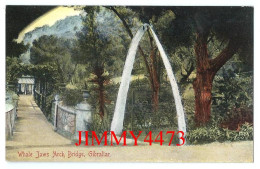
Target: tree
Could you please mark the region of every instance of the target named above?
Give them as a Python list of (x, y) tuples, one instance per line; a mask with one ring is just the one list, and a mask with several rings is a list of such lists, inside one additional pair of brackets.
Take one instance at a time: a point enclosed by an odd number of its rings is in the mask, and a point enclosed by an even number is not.
[[(173, 12), (176, 18), (168, 25), (168, 27), (165, 32), (161, 32), (162, 41), (169, 49), (173, 49), (179, 46), (194, 46), (196, 65), (196, 77), (193, 82), (193, 86), (195, 94), (195, 119), (198, 125), (202, 125), (208, 122), (210, 118), (211, 108), (213, 79), (218, 71), (235, 53), (239, 54), (242, 58), (248, 58), (247, 60), (252, 61), (253, 33), (253, 9), (249, 7), (131, 7), (134, 11), (138, 12), (141, 20), (147, 23), (154, 17), (158, 18), (162, 14), (169, 10)], [(215, 56), (210, 55), (209, 48), (209, 43), (215, 38), (226, 46)]]
[(19, 63), (21, 63), (19, 59), (20, 58), (14, 57), (15, 58), (9, 57), (7, 57), (6, 60), (6, 82), (10, 84), (11, 83), (15, 83), (17, 80), (22, 74), (21, 69), (22, 71), (22, 65)]
[[(144, 51), (146, 50), (140, 46), (138, 46), (138, 51), (139, 49), (140, 54), (143, 58), (146, 70), (148, 74), (148, 77), (152, 91), (152, 99), (153, 111), (155, 112), (158, 110), (159, 102), (160, 79), (161, 71), (160, 73), (161, 61), (159, 55), (158, 49), (155, 46), (151, 35), (148, 31), (148, 39), (149, 43), (148, 52)], [(133, 38), (133, 34), (131, 30), (131, 21), (135, 17), (130, 18), (129, 16), (133, 15), (134, 14), (128, 11), (123, 7), (115, 7), (109, 6), (111, 7), (105, 7), (107, 8), (114, 12), (116, 15), (121, 21), (126, 31), (131, 39)]]
[[(84, 9), (87, 14), (83, 19), (83, 26), (82, 31), (78, 33), (78, 39), (76, 47), (74, 50), (76, 54), (73, 56), (73, 60), (77, 63), (85, 64), (86, 70), (90, 72), (93, 76), (88, 80), (97, 86), (94, 89), (97, 95), (98, 100), (97, 104), (100, 117), (103, 118), (105, 114), (105, 104), (109, 102), (108, 97), (106, 93), (106, 87), (110, 82), (110, 77), (112, 73), (113, 75), (112, 67), (118, 68), (117, 64), (120, 63), (120, 54), (125, 53), (121, 51), (123, 50), (122, 42), (116, 33), (112, 32), (105, 32), (103, 23), (98, 21), (98, 15), (102, 13), (104, 9), (100, 9), (100, 7), (85, 7)], [(113, 19), (106, 15), (107, 23), (112, 22)]]
[(51, 102), (54, 96), (57, 92), (62, 93), (65, 86), (70, 80), (70, 77), (73, 72), (74, 65), (71, 61), (71, 56), (70, 52), (71, 46), (70, 41), (54, 36), (41, 36), (40, 38), (34, 41), (32, 46), (30, 50), (30, 60), (31, 64), (25, 67), (25, 71), (27, 71), (35, 77), (35, 89), (39, 91), (43, 96), (40, 102), (36, 103), (38, 104), (40, 103), (43, 111), (47, 116), (50, 111), (51, 107)]
[(70, 44), (68, 40), (65, 40), (52, 35), (48, 36), (45, 35), (34, 41), (30, 51), (31, 53), (30, 62), (35, 65), (48, 65), (53, 66), (57, 70), (58, 78), (59, 83), (65, 83), (69, 82), (73, 72), (74, 72), (73, 65), (71, 61)]
[(28, 45), (24, 45), (23, 43), (17, 43), (17, 42), (13, 40), (14, 41), (8, 41), (8, 44), (5, 45), (7, 45), (6, 58), (7, 56), (9, 57), (13, 57), (11, 58), (15, 57), (19, 58), (20, 55), (26, 51), (27, 51), (28, 47)]
[(11, 83), (16, 83), (17, 79), (22, 75), (21, 69), (22, 69), (21, 61), (19, 58), (20, 55), (28, 49), (28, 46), (27, 46), (22, 43), (18, 43), (13, 40), (12, 41), (8, 41), (6, 54), (6, 82)]

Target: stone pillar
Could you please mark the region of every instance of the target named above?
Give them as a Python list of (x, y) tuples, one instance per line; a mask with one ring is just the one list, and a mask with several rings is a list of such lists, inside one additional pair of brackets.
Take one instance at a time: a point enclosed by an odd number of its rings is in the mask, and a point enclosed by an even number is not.
[(27, 95), (27, 84), (25, 84), (25, 95)]
[[(75, 136), (77, 140), (78, 137), (78, 131), (87, 131), (90, 129), (86, 126), (88, 126), (92, 123), (91, 106), (86, 102), (88, 101), (84, 101), (82, 102), (78, 104), (77, 103), (76, 110), (76, 131)], [(82, 138), (82, 140), (85, 140), (85, 133), (83, 133)]]
[(53, 99), (55, 99), (55, 103), (54, 116), (54, 122), (53, 120), (54, 128), (55, 132), (57, 129), (57, 113), (58, 109), (59, 95), (58, 94), (54, 96), (56, 97)]

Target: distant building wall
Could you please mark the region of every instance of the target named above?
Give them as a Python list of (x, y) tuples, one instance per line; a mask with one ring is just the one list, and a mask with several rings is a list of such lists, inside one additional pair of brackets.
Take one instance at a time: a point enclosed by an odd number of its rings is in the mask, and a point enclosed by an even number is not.
[(35, 79), (33, 77), (29, 76), (23, 76), (20, 78), (18, 78), (18, 93), (28, 95), (33, 95), (33, 91), (35, 83)]

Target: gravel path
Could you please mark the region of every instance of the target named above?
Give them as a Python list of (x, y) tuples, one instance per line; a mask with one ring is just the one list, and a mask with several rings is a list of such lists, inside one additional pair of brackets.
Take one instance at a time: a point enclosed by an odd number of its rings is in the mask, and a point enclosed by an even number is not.
[(53, 127), (46, 119), (33, 100), (31, 96), (20, 96), (18, 108), (18, 118), (16, 122), (15, 130), (13, 139), (6, 141), (6, 160), (11, 161), (91, 161), (95, 162), (99, 161), (104, 162), (253, 162), (253, 142), (251, 141), (238, 142), (214, 143), (201, 145), (175, 147), (177, 146), (162, 146), (155, 144), (152, 146), (143, 145), (137, 146), (118, 146), (114, 147), (108, 146), (81, 146), (77, 147), (69, 140), (53, 131)]

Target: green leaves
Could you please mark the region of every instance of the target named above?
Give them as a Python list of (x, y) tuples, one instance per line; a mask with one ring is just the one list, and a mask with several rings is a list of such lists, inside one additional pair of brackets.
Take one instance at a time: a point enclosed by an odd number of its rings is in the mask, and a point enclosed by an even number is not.
[(28, 45), (24, 45), (23, 43), (18, 43), (15, 41), (8, 41), (8, 44), (6, 44), (7, 46), (6, 56), (12, 57), (16, 57), (19, 58), (19, 57), (22, 53), (26, 52), (27, 48), (28, 50)]
[(52, 74), (55, 75), (56, 80), (65, 83), (69, 82), (73, 73), (75, 72), (74, 69), (74, 64), (73, 64), (71, 59), (72, 51), (72, 47), (73, 43), (68, 42), (69, 40), (62, 39), (55, 36), (43, 36), (36, 40), (34, 41), (31, 50), (31, 61), (34, 65), (38, 65), (43, 67), (46, 66), (52, 69), (53, 70)]
[(21, 64), (20, 60), (16, 57), (12, 58), (13, 57), (6, 57), (6, 79), (7, 83), (16, 83), (18, 77), (22, 75), (22, 71), (23, 67)]
[(68, 89), (66, 88), (62, 93), (62, 100), (65, 105), (70, 106), (75, 106), (82, 101), (83, 101), (83, 98), (82, 91), (78, 89)]
[(230, 130), (217, 127), (209, 127), (209, 126), (197, 128), (193, 130), (190, 130), (187, 134), (187, 138), (189, 141), (189, 142), (193, 144), (197, 144), (208, 143), (217, 141), (221, 142), (226, 141), (238, 141), (253, 140), (253, 127), (251, 124), (247, 123), (246, 123), (242, 125), (239, 131)]

